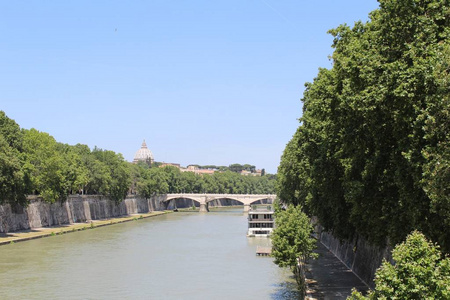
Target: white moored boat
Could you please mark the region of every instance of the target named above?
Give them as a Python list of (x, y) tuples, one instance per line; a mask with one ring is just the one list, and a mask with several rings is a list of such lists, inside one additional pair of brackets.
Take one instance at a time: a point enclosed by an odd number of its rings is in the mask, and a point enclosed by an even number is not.
[(253, 205), (248, 212), (248, 231), (247, 236), (252, 237), (269, 237), (274, 227), (274, 212), (271, 205)]

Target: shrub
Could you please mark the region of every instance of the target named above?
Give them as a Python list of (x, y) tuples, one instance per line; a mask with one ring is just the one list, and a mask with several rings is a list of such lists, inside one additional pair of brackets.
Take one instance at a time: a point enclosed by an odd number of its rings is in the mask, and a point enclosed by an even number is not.
[(375, 280), (376, 286), (374, 291), (370, 291), (368, 295), (364, 296), (354, 290), (350, 299), (450, 299), (450, 258), (440, 253), (439, 247), (428, 241), (422, 233), (414, 230), (406, 239), (406, 241), (396, 246), (393, 251), (394, 265), (384, 261), (381, 267), (377, 270)]

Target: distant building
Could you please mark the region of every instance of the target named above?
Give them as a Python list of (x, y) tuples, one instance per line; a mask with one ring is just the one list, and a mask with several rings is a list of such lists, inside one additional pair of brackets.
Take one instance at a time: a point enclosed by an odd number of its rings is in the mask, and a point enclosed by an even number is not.
[(194, 172), (197, 174), (206, 174), (210, 175), (215, 173), (215, 170), (207, 169), (200, 169)]
[(136, 152), (134, 158), (133, 163), (144, 162), (150, 164), (154, 163), (154, 158), (152, 153), (148, 148), (146, 144), (145, 139), (142, 144), (140, 149)]
[[(217, 167), (213, 165), (209, 166), (200, 167), (199, 165), (189, 165), (185, 168), (178, 163), (154, 162), (154, 158), (152, 152), (148, 148), (145, 139), (142, 144), (140, 149), (136, 152), (132, 163), (144, 162), (155, 167), (161, 167), (170, 166), (178, 168), (182, 172), (191, 172), (202, 175), (206, 174), (210, 175), (216, 173), (214, 172), (222, 173), (224, 169), (229, 169), (227, 168)], [(244, 176), (262, 176), (262, 170), (258, 169), (255, 170), (254, 165), (253, 168), (249, 170), (243, 170), (239, 173)]]
[(186, 168), (181, 168), (180, 170), (183, 172), (192, 172), (196, 174), (214, 174), (215, 170), (213, 169), (201, 169), (197, 166), (193, 165), (190, 165)]
[(240, 173), (241, 175), (248, 176), (261, 176), (262, 174), (262, 170), (258, 169), (256, 170), (254, 170), (256, 171), (252, 173), (252, 172), (246, 170), (242, 170)]
[(260, 169), (256, 169), (254, 173), (251, 174), (254, 176), (262, 176), (262, 170)]
[(251, 172), (246, 170), (243, 170), (239, 173), (242, 175), (247, 176), (253, 174)]
[(158, 166), (161, 168), (167, 166), (171, 166), (175, 167), (179, 169), (181, 169), (181, 168), (180, 164), (174, 163), (167, 163), (163, 162)]

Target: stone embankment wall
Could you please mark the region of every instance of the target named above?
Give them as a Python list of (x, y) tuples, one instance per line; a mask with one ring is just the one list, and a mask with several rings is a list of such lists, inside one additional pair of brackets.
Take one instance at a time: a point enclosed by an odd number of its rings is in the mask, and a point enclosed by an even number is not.
[(392, 247), (380, 247), (372, 245), (366, 240), (364, 238), (358, 237), (352, 240), (346, 240), (342, 241), (336, 238), (331, 234), (327, 232), (319, 232), (318, 237), (321, 243), (323, 244), (364, 282), (370, 287), (374, 289), (374, 279), (376, 270), (380, 267), (384, 258), (392, 263), (392, 255), (391, 257)]
[[(165, 210), (171, 210), (175, 208), (190, 208), (193, 204), (198, 207), (198, 203), (189, 199), (180, 199), (164, 202), (166, 195), (154, 196), (148, 199), (138, 197), (134, 195), (128, 196), (124, 201), (117, 203), (106, 197), (90, 195), (69, 196), (66, 201), (51, 204), (43, 201), (38, 197), (29, 197), (30, 204), (25, 208), (20, 206), (0, 205), (0, 233), (11, 232), (58, 225), (78, 223), (127, 215), (145, 213), (152, 211)], [(220, 199), (209, 202), (210, 206), (219, 206), (242, 205), (240, 202), (228, 199)]]
[(86, 195), (84, 196), (69, 196), (66, 201), (51, 204), (43, 201), (39, 197), (30, 198), (30, 203), (26, 208), (19, 206), (12, 207), (8, 204), (0, 206), (0, 232), (10, 232), (50, 226), (76, 223), (83, 222), (88, 222), (92, 220), (104, 219), (126, 215), (151, 212), (166, 209), (159, 203), (165, 196), (155, 196), (149, 199), (140, 198), (135, 196), (127, 197), (124, 201), (117, 203), (102, 196), (96, 196)]

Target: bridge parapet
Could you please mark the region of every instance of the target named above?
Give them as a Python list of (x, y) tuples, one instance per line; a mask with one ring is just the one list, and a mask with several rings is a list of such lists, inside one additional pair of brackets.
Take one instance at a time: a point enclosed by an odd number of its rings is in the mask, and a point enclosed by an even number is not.
[(200, 205), (200, 211), (208, 211), (208, 202), (219, 199), (226, 199), (235, 200), (242, 203), (244, 206), (244, 210), (248, 210), (248, 207), (253, 203), (257, 201), (267, 199), (273, 202), (277, 196), (274, 194), (211, 194), (203, 193), (205, 194), (183, 193), (178, 193), (176, 194), (166, 194), (162, 202), (166, 202), (175, 199), (183, 198), (186, 199), (190, 199), (199, 203)]

